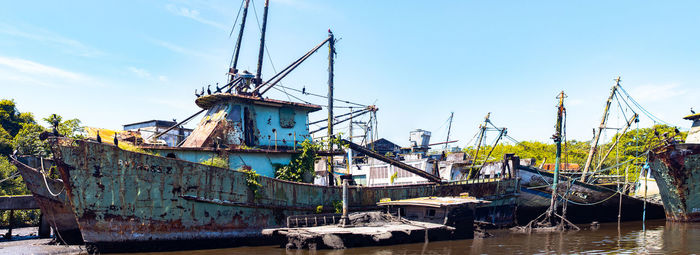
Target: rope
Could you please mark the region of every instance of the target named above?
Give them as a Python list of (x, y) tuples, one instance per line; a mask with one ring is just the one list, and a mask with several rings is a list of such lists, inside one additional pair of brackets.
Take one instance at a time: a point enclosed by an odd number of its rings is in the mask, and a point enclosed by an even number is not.
[(19, 174), (19, 172), (15, 171), (17, 172), (11, 173), (13, 174), (8, 177), (4, 179), (0, 180), (0, 184), (1, 183), (8, 180), (16, 178)]
[(40, 158), (41, 164), (41, 174), (42, 176), (48, 192), (49, 192), (49, 194), (55, 197), (57, 197), (65, 190), (65, 186), (63, 186), (60, 192), (56, 193), (53, 192), (50, 188), (47, 181), (43, 162), (43, 158), (44, 157)]

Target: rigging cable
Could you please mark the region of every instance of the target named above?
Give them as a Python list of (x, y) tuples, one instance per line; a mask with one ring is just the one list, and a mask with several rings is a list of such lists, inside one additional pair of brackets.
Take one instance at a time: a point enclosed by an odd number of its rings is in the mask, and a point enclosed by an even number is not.
[(625, 94), (636, 107), (651, 119), (655, 122), (665, 124), (669, 126), (675, 126), (671, 124), (660, 119), (644, 108), (635, 100), (629, 94), (625, 89), (620, 86), (621, 91)]

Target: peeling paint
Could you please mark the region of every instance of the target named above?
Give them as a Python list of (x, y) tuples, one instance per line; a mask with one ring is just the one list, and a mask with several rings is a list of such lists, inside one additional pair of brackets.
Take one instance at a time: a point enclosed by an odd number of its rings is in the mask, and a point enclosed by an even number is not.
[[(286, 217), (292, 215), (307, 214), (321, 204), (326, 211), (332, 210), (334, 202), (341, 200), (341, 188), (285, 181), (261, 176), (258, 181), (262, 186), (257, 197), (247, 186), (245, 174), (234, 170), (212, 167), (183, 160), (137, 153), (118, 149), (110, 145), (78, 140), (60, 139), (55, 155), (60, 158), (59, 169), (69, 192), (70, 200), (85, 241), (89, 243), (106, 243), (136, 241), (198, 240), (207, 239), (231, 239), (260, 236), (263, 228), (284, 226)], [(501, 224), (513, 224), (518, 179), (502, 179), (484, 183), (467, 182), (443, 184), (422, 184), (398, 186), (368, 187), (351, 187), (349, 195), (350, 210), (377, 209), (376, 203), (383, 198), (399, 199), (430, 196), (454, 196), (467, 192), (472, 196), (492, 200), (492, 204), (482, 210), (484, 220)]]

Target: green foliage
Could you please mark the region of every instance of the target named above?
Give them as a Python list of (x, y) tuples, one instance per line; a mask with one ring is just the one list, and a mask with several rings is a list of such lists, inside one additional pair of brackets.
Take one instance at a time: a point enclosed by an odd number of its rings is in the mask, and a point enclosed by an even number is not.
[(39, 139), (39, 135), (47, 130), (41, 126), (37, 124), (31, 123), (25, 123), (12, 141), (12, 146), (17, 150), (19, 155), (33, 155), (43, 157), (47, 157), (51, 155), (49, 144)]
[[(647, 151), (661, 144), (663, 140), (653, 134), (655, 130), (660, 134), (666, 133), (670, 136), (675, 135), (674, 127), (663, 125), (656, 125), (650, 128), (642, 128), (630, 130), (623, 135), (615, 135), (610, 142), (598, 146), (597, 151), (593, 159), (589, 172), (595, 171), (605, 153), (610, 149), (616, 140), (621, 139), (617, 146), (603, 162), (600, 173), (608, 175), (624, 175), (627, 167), (627, 175), (630, 182), (636, 181), (641, 167), (646, 161)], [(511, 144), (498, 144), (489, 158), (485, 158), (492, 146), (483, 146), (479, 151), (477, 163), (496, 161), (502, 160), (505, 153), (513, 153), (523, 159), (528, 158), (534, 158), (539, 166), (545, 159), (547, 163), (555, 163), (556, 144), (550, 143), (545, 143), (534, 141), (526, 141), (515, 145)], [(578, 164), (583, 170), (590, 147), (590, 142), (571, 140), (562, 145), (562, 163)], [(473, 158), (476, 150), (471, 146), (462, 150)], [(685, 139), (687, 133), (681, 132), (679, 139)], [(613, 167), (629, 160), (632, 162)], [(605, 170), (611, 167), (615, 168)]]
[(81, 139), (85, 138), (84, 133), (83, 135), (84, 129), (81, 125), (81, 121), (77, 119), (71, 119), (64, 121), (62, 121), (63, 118), (59, 115), (53, 114), (48, 117), (43, 119), (46, 122), (51, 126), (53, 125), (54, 121), (57, 121), (59, 124), (57, 129), (60, 135), (71, 138), (76, 139)]
[(8, 155), (12, 153), (12, 140), (18, 133), (22, 129), (24, 124), (36, 124), (31, 113), (20, 113), (17, 109), (14, 100), (4, 100), (0, 100), (0, 155)]
[(12, 137), (1, 125), (0, 127), (0, 155), (8, 155), (12, 153)]
[[(35, 209), (33, 210), (15, 210), (13, 215), (12, 226), (16, 228), (17, 227), (37, 226), (39, 223), (40, 209)], [(0, 226), (6, 227), (9, 226), (10, 220), (10, 211), (3, 211), (0, 215)]]
[(384, 156), (389, 158), (393, 158), (395, 155), (391, 152), (387, 152)]
[(24, 184), (21, 176), (18, 172), (16, 167), (10, 163), (7, 157), (0, 156), (0, 195), (4, 196), (7, 195), (18, 195), (29, 194), (29, 192)]
[(342, 213), (342, 201), (333, 201), (333, 206), (336, 214), (337, 213)]
[[(18, 151), (18, 154), (25, 155), (33, 155), (43, 157), (51, 157), (51, 151), (48, 142), (39, 140), (39, 135), (44, 132), (50, 132), (50, 129), (45, 128), (32, 121), (31, 122), (23, 123), (21, 128), (14, 137), (11, 142), (12, 147)], [(74, 119), (63, 121), (61, 116), (53, 114), (49, 117), (43, 119), (52, 126), (53, 121), (58, 121), (59, 124), (57, 129), (60, 135), (71, 138), (78, 139), (84, 138), (83, 133), (83, 127), (80, 126), (80, 120)], [(32, 114), (24, 114), (23, 112), (24, 118), (30, 118)]]
[(318, 205), (316, 208), (315, 213), (318, 214), (322, 213), (323, 211), (323, 205)]
[[(498, 161), (503, 159), (503, 155), (509, 153), (513, 153), (522, 158), (534, 158), (538, 162), (542, 162), (546, 160), (547, 163), (553, 163), (555, 158), (556, 148), (555, 144), (551, 143), (545, 143), (534, 141), (525, 141), (515, 145), (511, 144), (497, 144), (490, 157), (486, 159), (487, 154), (492, 148), (492, 146), (482, 146), (478, 154), (477, 164), (484, 162)], [(590, 143), (571, 140), (562, 145), (563, 155), (562, 163), (574, 163), (581, 164), (585, 163)], [(462, 150), (472, 157), (475, 156), (476, 148), (468, 147)]]
[(249, 189), (253, 192), (255, 198), (258, 199), (262, 197), (262, 195), (259, 190), (262, 186), (262, 184), (260, 184), (259, 179), (260, 175), (255, 172), (255, 170), (245, 167), (244, 168), (237, 170), (239, 171), (243, 173), (244, 173), (246, 180), (246, 184)]
[[(0, 195), (4, 196), (11, 195), (24, 195), (29, 194), (29, 192), (25, 185), (15, 166), (9, 162), (8, 158), (0, 155)], [(20, 226), (34, 226), (38, 224), (39, 216), (39, 210), (14, 210), (13, 222), (12, 222), (15, 227)], [(9, 211), (0, 212), (0, 226), (8, 226), (9, 222)]]
[(394, 172), (390, 177), (390, 182), (392, 185), (397, 177), (398, 171)]
[[(119, 144), (118, 142), (118, 147), (123, 150), (129, 151), (146, 154), (153, 155), (157, 155), (157, 154), (150, 151), (145, 150), (134, 145), (130, 143), (126, 142), (120, 142)], [(209, 165), (206, 160), (202, 162), (200, 162), (200, 163)]]
[(299, 154), (295, 154), (288, 165), (276, 165), (275, 176), (277, 179), (301, 182), (303, 181), (304, 174), (314, 174), (314, 165), (317, 153), (321, 149), (321, 145), (317, 143), (314, 143), (308, 140), (304, 140), (301, 145), (301, 150)]
[(321, 139), (321, 143), (323, 147), (328, 148), (332, 147), (330, 146), (335, 146), (336, 149), (340, 148), (341, 149), (346, 149), (350, 146), (349, 145), (342, 141), (342, 133), (338, 133), (340, 134), (334, 136)]
[(229, 168), (228, 162), (226, 158), (218, 156), (212, 156), (211, 158), (201, 161), (200, 163), (205, 165), (217, 167), (222, 168)]
[(14, 100), (0, 100), (0, 124), (7, 132), (13, 138), (21, 128), (23, 123), (33, 123), (34, 121), (31, 114), (23, 114), (18, 111), (15, 104)]

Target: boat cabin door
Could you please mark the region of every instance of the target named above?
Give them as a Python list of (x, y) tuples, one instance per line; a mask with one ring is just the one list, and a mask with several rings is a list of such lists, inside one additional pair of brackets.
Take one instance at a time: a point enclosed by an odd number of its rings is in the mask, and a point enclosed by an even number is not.
[(255, 144), (255, 138), (254, 134), (255, 126), (255, 121), (249, 109), (249, 107), (244, 107), (244, 115), (243, 113), (244, 119), (243, 118), (244, 128), (244, 142), (246, 146), (254, 146)]

